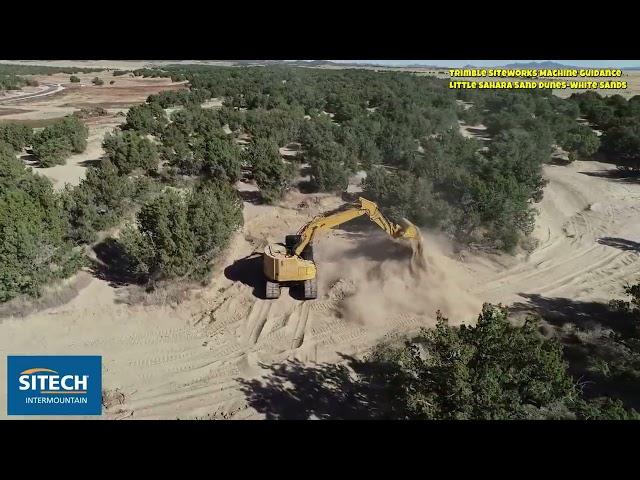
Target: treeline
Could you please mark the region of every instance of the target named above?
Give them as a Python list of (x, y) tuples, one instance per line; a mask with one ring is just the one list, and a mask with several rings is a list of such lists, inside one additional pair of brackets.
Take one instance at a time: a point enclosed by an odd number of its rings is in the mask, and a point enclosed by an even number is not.
[[(135, 217), (133, 224), (126, 226), (119, 243), (132, 277), (144, 283), (170, 278), (203, 278), (209, 264), (242, 221), (241, 202), (232, 185), (245, 174), (257, 181), (264, 202), (277, 202), (292, 185), (296, 170), (307, 164), (310, 177), (309, 188), (319, 191), (345, 191), (350, 174), (365, 169), (364, 194), (377, 201), (395, 217), (407, 217), (418, 225), (439, 228), (464, 243), (510, 250), (532, 231), (535, 212), (532, 204), (542, 198), (541, 165), (550, 158), (553, 144), (562, 145), (572, 156), (591, 156), (598, 141), (589, 128), (575, 122), (581, 108), (575, 101), (557, 99), (548, 92), (479, 92), (451, 91), (442, 80), (405, 73), (356, 70), (329, 71), (284, 67), (232, 68), (193, 66), (171, 66), (161, 69), (140, 69), (134, 74), (188, 79), (190, 90), (168, 91), (148, 97), (147, 103), (130, 108), (122, 129), (104, 138), (105, 160), (91, 169), (79, 186), (65, 189), (60, 198), (67, 217), (67, 239), (77, 245), (97, 241), (100, 232), (122, 226), (127, 218)], [(86, 147), (86, 128), (77, 117), (70, 117), (37, 133), (14, 130), (3, 133), (13, 150), (29, 147), (44, 166), (60, 163), (65, 157)], [(486, 144), (462, 136), (458, 130), (458, 117), (470, 123), (485, 123), (491, 138)], [(214, 224), (208, 224), (198, 216), (207, 209), (221, 213)], [(278, 149), (295, 143), (298, 154), (283, 159)], [(210, 98), (222, 98), (223, 108), (201, 108)], [(196, 221), (208, 225), (209, 237), (203, 234)], [(471, 109), (460, 106), (460, 99), (472, 103)], [(171, 116), (165, 111), (174, 106)]]
[(620, 95), (615, 95), (604, 97), (596, 92), (586, 92), (578, 94), (574, 94), (569, 98), (578, 105), (585, 118), (587, 119), (603, 132), (601, 139), (601, 152), (623, 169), (637, 172), (640, 171), (640, 95), (626, 99)]
[[(178, 104), (196, 113), (199, 104), (212, 97), (224, 97), (224, 106), (217, 114), (220, 122), (230, 128), (236, 138), (245, 135), (261, 145), (250, 145), (250, 157), (262, 158), (266, 155), (255, 155), (255, 150), (265, 150), (268, 143), (277, 148), (296, 142), (302, 144), (302, 154), (296, 159), (310, 163), (311, 186), (317, 190), (340, 191), (346, 187), (348, 176), (358, 169), (384, 162), (394, 166), (419, 148), (416, 137), (446, 130), (456, 125), (455, 100), (442, 83), (423, 77), (355, 71), (330, 72), (285, 68), (214, 68), (193, 66), (189, 67), (167, 67), (162, 73), (175, 79), (179, 71), (191, 84), (191, 91), (165, 92), (148, 100), (164, 108)], [(272, 155), (278, 178), (265, 196), (272, 202), (290, 186), (291, 175), (287, 175), (288, 167), (281, 167), (277, 155)]]
[(460, 241), (510, 250), (531, 232), (536, 218), (532, 203), (541, 200), (544, 184), (541, 169), (543, 163), (550, 160), (554, 144), (568, 150), (570, 158), (589, 157), (598, 149), (598, 138), (589, 128), (576, 122), (580, 110), (573, 103), (558, 98), (546, 91), (515, 92), (511, 91), (458, 91), (459, 99), (468, 103), (459, 107), (458, 114), (467, 123), (472, 125), (483, 124), (490, 139), (482, 145), (473, 139), (465, 139), (456, 131), (421, 140), (422, 151), (403, 166), (398, 174), (378, 173), (367, 178), (368, 191), (381, 192), (387, 203), (402, 214), (420, 216), (422, 224), (440, 225)]
[(24, 65), (4, 64), (0, 64), (0, 75), (6, 74), (7, 75), (46, 75), (60, 73), (70, 74), (79, 73), (85, 73), (98, 72), (104, 70), (103, 68), (93, 68), (71, 67), (59, 67), (36, 65)]
[[(178, 188), (175, 177), (159, 168), (161, 144), (143, 130), (138, 130), (127, 124), (125, 130), (113, 132), (104, 139), (105, 157), (96, 165), (90, 167), (78, 186), (66, 186), (62, 192), (54, 192), (49, 179), (33, 174), (16, 156), (22, 149), (31, 147), (43, 165), (55, 163), (65, 155), (86, 148), (86, 128), (76, 116), (70, 116), (38, 132), (19, 124), (0, 125), (0, 141), (3, 163), (0, 169), (0, 176), (3, 180), (1, 215), (6, 239), (2, 246), (5, 250), (1, 257), (0, 302), (21, 294), (38, 295), (49, 281), (69, 276), (82, 265), (81, 246), (100, 240), (102, 232), (114, 228), (122, 231), (118, 238), (109, 240), (118, 245), (122, 256), (118, 260), (130, 281), (150, 285), (165, 279), (204, 279), (209, 269), (209, 263), (227, 244), (232, 234), (242, 222), (242, 203), (232, 184), (239, 176), (239, 148), (232, 142), (216, 143), (215, 138), (203, 137), (199, 146), (205, 165)], [(225, 138), (221, 127), (217, 138)], [(26, 194), (33, 197), (27, 203)]]

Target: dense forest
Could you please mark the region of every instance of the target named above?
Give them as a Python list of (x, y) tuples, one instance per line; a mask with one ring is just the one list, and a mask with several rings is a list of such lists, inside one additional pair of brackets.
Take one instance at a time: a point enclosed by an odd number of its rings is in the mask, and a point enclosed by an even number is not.
[[(55, 193), (49, 181), (26, 168), (16, 154), (29, 151), (43, 167), (58, 164), (86, 148), (87, 130), (79, 116), (70, 116), (40, 131), (13, 124), (0, 125), (0, 225), (5, 237), (1, 247), (0, 302), (21, 295), (38, 295), (50, 281), (67, 277), (91, 260), (82, 256), (85, 245), (106, 245), (118, 254), (120, 280), (153, 288), (159, 283), (180, 280), (206, 281), (212, 261), (226, 248), (234, 232), (242, 225), (242, 200), (233, 185), (244, 175), (255, 180), (264, 203), (277, 203), (294, 185), (295, 173), (305, 167), (311, 176), (306, 188), (321, 192), (345, 192), (350, 174), (365, 171), (364, 195), (378, 202), (394, 218), (406, 217), (420, 226), (441, 230), (462, 246), (512, 252), (527, 239), (534, 226), (536, 204), (543, 196), (542, 165), (550, 160), (556, 146), (566, 151), (570, 159), (587, 159), (600, 150), (620, 155), (630, 168), (637, 168), (638, 96), (628, 101), (583, 94), (564, 101), (545, 91), (453, 91), (442, 80), (406, 73), (278, 67), (230, 68), (197, 66), (170, 66), (133, 71), (137, 76), (162, 76), (189, 82), (190, 90), (165, 91), (128, 110), (125, 124), (104, 139), (105, 157), (90, 167), (80, 184)], [(486, 306), (476, 327), (450, 327), (442, 317), (437, 329), (410, 340), (404, 347), (380, 346), (369, 360), (383, 366), (384, 380), (395, 403), (383, 416), (401, 418), (624, 418), (635, 415), (618, 401), (585, 399), (572, 378), (557, 342), (539, 336), (533, 323), (512, 327), (502, 309)], [(623, 354), (621, 364), (606, 360), (609, 374), (635, 377), (639, 371), (637, 330), (610, 339)], [(628, 287), (632, 301), (616, 301), (609, 308), (627, 318), (638, 318), (638, 286)], [(485, 124), (488, 140), (465, 138), (459, 131), (459, 119), (470, 125)], [(605, 131), (601, 141), (592, 129), (577, 120), (582, 115)], [(202, 104), (214, 98), (223, 100), (222, 108), (205, 108)], [(289, 146), (299, 153), (283, 159), (278, 149)], [(460, 353), (455, 359), (442, 353), (453, 349)], [(107, 233), (111, 228), (120, 232), (112, 238)], [(433, 352), (427, 361), (419, 352)]]

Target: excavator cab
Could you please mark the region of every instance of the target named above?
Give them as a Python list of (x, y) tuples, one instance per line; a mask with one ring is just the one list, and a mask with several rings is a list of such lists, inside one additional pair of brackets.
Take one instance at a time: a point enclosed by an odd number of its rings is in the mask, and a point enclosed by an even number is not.
[(399, 239), (410, 239), (418, 237), (418, 230), (412, 223), (404, 218), (401, 225), (390, 222), (380, 211), (375, 203), (360, 197), (359, 203), (337, 212), (318, 216), (306, 225), (295, 235), (287, 235), (284, 243), (270, 244), (265, 247), (263, 254), (263, 266), (266, 279), (265, 286), (265, 299), (276, 299), (280, 297), (281, 286), (302, 287), (302, 299), (308, 300), (317, 298), (317, 269), (313, 256), (313, 240), (315, 236), (325, 231), (362, 215), (367, 215), (371, 221), (387, 232), (391, 237)]
[(294, 250), (296, 245), (300, 242), (301, 235), (287, 235), (284, 244), (270, 244), (265, 247), (263, 258), (264, 273), (266, 278), (265, 291), (265, 299), (276, 299), (280, 297), (281, 286), (298, 287), (302, 286), (302, 297), (306, 300), (317, 298), (317, 271), (313, 256), (313, 244), (306, 245), (300, 256), (296, 255)]

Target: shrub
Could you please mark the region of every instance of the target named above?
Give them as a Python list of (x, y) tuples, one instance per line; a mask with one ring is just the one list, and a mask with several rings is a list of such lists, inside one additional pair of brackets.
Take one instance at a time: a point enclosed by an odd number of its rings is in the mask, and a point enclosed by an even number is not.
[(129, 207), (131, 198), (134, 194), (131, 182), (125, 177), (118, 175), (118, 169), (108, 160), (104, 160), (96, 167), (89, 167), (86, 176), (76, 188), (67, 186), (63, 194), (64, 208), (68, 217), (70, 238), (77, 243), (92, 243), (96, 238), (96, 232), (115, 226), (120, 220)]
[(3, 142), (11, 146), (16, 152), (20, 152), (25, 147), (31, 144), (33, 140), (33, 129), (23, 124), (17, 123), (7, 123), (5, 124), (0, 124), (0, 142)]
[(65, 219), (58, 195), (54, 192), (50, 181), (25, 169), (22, 163), (9, 148), (0, 146), (0, 230), (2, 234), (0, 245), (0, 303), (22, 294), (38, 296), (42, 287), (52, 280), (64, 278), (70, 275), (81, 266), (80, 255), (72, 249), (72, 245), (67, 241)]
[(209, 268), (209, 263), (227, 244), (232, 234), (242, 223), (242, 206), (237, 193), (226, 183), (205, 183), (189, 194), (185, 195), (169, 190), (144, 205), (137, 216), (137, 228), (129, 227), (122, 234), (121, 241), (127, 254), (133, 259), (136, 274), (153, 282), (166, 278), (202, 278)]
[(284, 163), (280, 156), (277, 144), (268, 139), (254, 139), (243, 153), (244, 161), (252, 167), (253, 175), (260, 189), (263, 200), (268, 203), (272, 203), (280, 199), (288, 188), (293, 177), (293, 168), (291, 164)]
[(157, 148), (153, 142), (134, 131), (126, 131), (106, 135), (103, 142), (103, 146), (105, 152), (112, 162), (117, 168), (120, 174), (129, 174), (134, 170), (139, 168), (144, 170), (149, 173), (156, 173), (159, 159)]
[(33, 142), (33, 150), (34, 154), (40, 161), (43, 166), (50, 166), (64, 163), (67, 157), (74, 153), (82, 153), (87, 147), (88, 130), (82, 121), (78, 116), (72, 115), (44, 128), (39, 134), (35, 135)]
[(125, 129), (136, 130), (142, 134), (160, 134), (167, 123), (166, 115), (163, 109), (156, 103), (152, 103), (133, 106), (127, 111)]
[(553, 341), (544, 339), (537, 331), (535, 321), (529, 318), (522, 328), (514, 326), (508, 321), (505, 309), (485, 304), (475, 326), (451, 327), (446, 318), (439, 314), (436, 329), (422, 330), (421, 334), (401, 347), (382, 345), (375, 349), (368, 360), (388, 367), (379, 373), (387, 389), (387, 395), (391, 400), (391, 418), (432, 419), (522, 419), (536, 417), (561, 402), (572, 406), (577, 397), (577, 392), (563, 359), (561, 346)]

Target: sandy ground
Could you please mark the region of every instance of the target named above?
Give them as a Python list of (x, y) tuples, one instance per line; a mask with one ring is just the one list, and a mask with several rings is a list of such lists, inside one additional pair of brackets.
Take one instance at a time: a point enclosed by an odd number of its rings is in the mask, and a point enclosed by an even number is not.
[[(65, 74), (43, 75), (30, 76), (42, 83), (53, 84), (59, 84), (65, 88), (59, 93), (33, 99), (13, 100), (6, 108), (10, 108), (12, 113), (0, 116), (0, 120), (4, 121), (27, 120), (62, 117), (82, 108), (93, 107), (101, 107), (113, 114), (127, 110), (130, 106), (144, 102), (149, 95), (158, 93), (164, 90), (186, 88), (186, 84), (179, 82), (173, 83), (169, 78), (148, 78), (124, 76), (114, 77), (111, 72), (105, 71), (97, 73), (75, 74), (80, 79), (80, 83), (70, 83), (70, 75)], [(103, 86), (95, 86), (90, 82), (96, 76), (105, 81)], [(17, 109), (23, 109), (23, 113), (12, 111)], [(116, 83), (110, 85), (111, 80)], [(1, 114), (4, 107), (0, 107)]]
[[(179, 305), (131, 306), (124, 303), (128, 291), (92, 277), (70, 302), (19, 318), (0, 318), (0, 352), (4, 354), (102, 354), (105, 416), (109, 419), (208, 418), (256, 419), (269, 417), (269, 406), (261, 408), (249, 400), (257, 382), (263, 384), (270, 364), (295, 359), (304, 365), (343, 361), (343, 355), (361, 354), (380, 339), (434, 325), (436, 310), (441, 309), (455, 324), (474, 321), (483, 301), (549, 306), (559, 299), (606, 301), (620, 296), (624, 281), (636, 281), (640, 265), (639, 184), (615, 176), (615, 167), (600, 162), (575, 162), (566, 166), (546, 165), (543, 172), (548, 181), (534, 233), (539, 245), (529, 254), (490, 256), (453, 254), (447, 242), (432, 233), (424, 232), (423, 257), (406, 245), (392, 240), (365, 219), (356, 220), (323, 236), (314, 246), (319, 269), (319, 299), (302, 303), (285, 289), (277, 301), (259, 299), (260, 259), (255, 255), (267, 242), (282, 241), (286, 234), (293, 233), (315, 215), (336, 208), (344, 202), (334, 195), (291, 192), (279, 206), (254, 205), (255, 185), (241, 182), (237, 186), (244, 196), (244, 226), (215, 266), (211, 282), (205, 287), (192, 291), (189, 299)], [(64, 166), (74, 173), (45, 172), (60, 183), (77, 180), (82, 161), (77, 159)], [(100, 128), (109, 128), (107, 119), (103, 125), (92, 127), (92, 157), (96, 155)], [(0, 394), (0, 416), (6, 413), (6, 395)], [(360, 175), (353, 177), (350, 191), (357, 192)], [(0, 369), (0, 385), (6, 385), (6, 369)], [(468, 134), (482, 135), (482, 129), (477, 126)]]
[[(309, 218), (343, 203), (335, 196), (291, 194), (279, 208), (245, 203), (245, 226), (217, 267), (210, 285), (193, 293), (191, 300), (176, 307), (128, 306), (118, 302), (123, 292), (96, 278), (70, 303), (21, 318), (5, 319), (0, 324), (0, 350), (4, 353), (103, 354), (105, 389), (111, 392), (105, 410), (107, 418), (264, 418), (269, 412), (255, 410), (247, 401), (246, 381), (266, 374), (263, 365), (295, 358), (305, 363), (340, 361), (341, 355), (361, 353), (380, 338), (433, 325), (435, 309), (440, 309), (456, 323), (473, 321), (483, 300), (507, 303), (559, 298), (605, 301), (619, 295), (623, 282), (635, 280), (640, 267), (638, 210), (640, 185), (605, 177), (615, 167), (597, 162), (576, 162), (568, 166), (545, 166), (545, 176), (549, 179), (535, 232), (540, 244), (530, 256), (468, 257), (462, 259), (449, 251), (445, 241), (425, 233), (427, 271), (415, 274), (409, 250), (365, 223), (333, 231), (316, 244), (316, 257), (319, 265), (321, 297), (316, 301), (302, 302), (291, 297), (285, 290), (277, 301), (265, 301), (253, 295), (261, 264), (249, 256), (267, 241), (281, 241), (284, 234), (294, 232)], [(255, 192), (255, 186), (243, 183), (241, 190)]]
[[(551, 181), (545, 189), (544, 199), (537, 207), (540, 213), (536, 226), (535, 235), (540, 243), (534, 252), (526, 258), (514, 259), (514, 265), (505, 269), (497, 264), (478, 277), (481, 284), (471, 290), (489, 301), (513, 302), (526, 300), (532, 293), (548, 298), (565, 298), (604, 301), (620, 296), (625, 281), (638, 281), (640, 265), (640, 224), (637, 220), (640, 212), (640, 183), (616, 177), (617, 170), (610, 164), (577, 161), (568, 166), (545, 165), (545, 176)], [(475, 273), (483, 270), (478, 259), (469, 269)]]
[[(89, 135), (85, 152), (79, 154), (75, 154), (68, 158), (64, 165), (58, 165), (47, 168), (41, 168), (34, 165), (34, 171), (49, 178), (53, 183), (55, 189), (63, 189), (65, 185), (78, 185), (85, 175), (87, 167), (94, 162), (98, 162), (104, 154), (104, 150), (101, 145), (106, 134), (125, 121), (124, 117), (117, 117), (109, 116), (96, 121), (88, 122), (89, 131)], [(29, 164), (33, 164), (33, 162), (25, 161)]]

